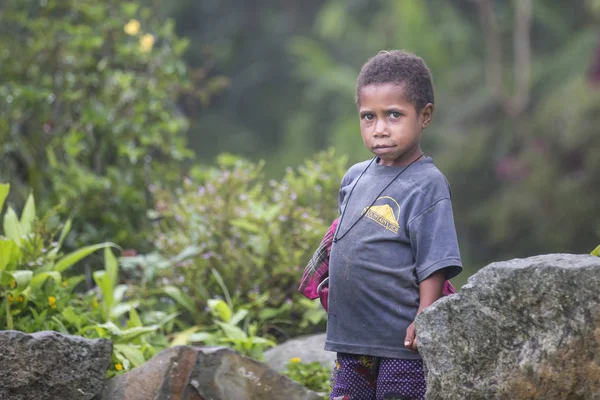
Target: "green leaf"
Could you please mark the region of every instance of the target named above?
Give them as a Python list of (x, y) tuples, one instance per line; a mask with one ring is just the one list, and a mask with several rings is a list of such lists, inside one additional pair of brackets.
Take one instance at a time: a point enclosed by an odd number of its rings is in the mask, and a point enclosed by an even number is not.
[(237, 324), (241, 321), (248, 315), (249, 311), (245, 309), (240, 309), (232, 316), (230, 321), (229, 322), (233, 325), (239, 325)]
[(222, 277), (219, 272), (215, 269), (213, 267), (212, 272), (213, 276), (214, 276), (222, 290), (228, 304), (230, 308), (233, 308), (233, 304), (228, 290)]
[(174, 286), (167, 286), (162, 289), (163, 292), (174, 299), (177, 303), (183, 307), (188, 311), (193, 314), (197, 311), (193, 301), (190, 297), (178, 288)]
[[(141, 304), (137, 301), (133, 301), (131, 302), (118, 304), (112, 307), (110, 311), (110, 318), (113, 319), (117, 319), (124, 314), (128, 312), (130, 313), (136, 309)], [(143, 324), (139, 324), (141, 325), (136, 325), (139, 326), (143, 326)]]
[(119, 248), (116, 244), (108, 242), (87, 246), (86, 246), (71, 253), (63, 257), (55, 264), (53, 269), (59, 272), (62, 272), (69, 268), (77, 262), (91, 254), (96, 251), (103, 248), (110, 247)]
[(0, 184), (0, 212), (1, 212), (5, 201), (10, 191), (10, 184)]
[(102, 296), (103, 307), (102, 308), (102, 314), (105, 321), (109, 321), (114, 300), (113, 293), (113, 289), (107, 276), (106, 271), (100, 270), (102, 271), (95, 271), (93, 274), (93, 278), (96, 283), (100, 289)]
[(20, 225), (18, 217), (16, 213), (12, 208), (13, 207), (8, 207), (4, 217), (3, 223), (3, 227), (5, 236), (13, 240), (16, 244), (20, 246), (21, 242), (21, 232)]
[(114, 335), (113, 341), (121, 343), (127, 343), (132, 340), (149, 333), (156, 331), (160, 327), (157, 325), (152, 325), (145, 327), (136, 327), (122, 330), (112, 322), (107, 322), (107, 323), (95, 325), (89, 328), (103, 329), (109, 332), (113, 337)]
[(113, 287), (117, 284), (118, 274), (118, 265), (117, 260), (114, 255), (110, 247), (105, 247), (104, 250), (105, 269), (107, 274), (107, 278), (108, 278), (112, 287)]
[(10, 285), (13, 280), (16, 282), (16, 291), (22, 291), (26, 289), (33, 276), (33, 272), (26, 270), (17, 270), (9, 272), (5, 271), (2, 271), (0, 281), (4, 285)]
[(600, 245), (596, 247), (591, 253), (592, 256), (596, 256), (600, 257)]
[(143, 353), (140, 349), (129, 344), (114, 344), (114, 351), (121, 353), (124, 357), (128, 359), (133, 367), (138, 367), (145, 363), (145, 358)]
[(216, 323), (219, 325), (227, 337), (232, 340), (239, 340), (244, 341), (248, 339), (248, 337), (244, 331), (238, 327), (224, 322), (217, 321)]
[(33, 224), (35, 220), (36, 216), (36, 211), (35, 202), (33, 194), (30, 194), (27, 199), (23, 210), (21, 216), (20, 223), (21, 235), (28, 235), (32, 230)]
[(56, 256), (57, 255), (65, 240), (72, 226), (72, 220), (73, 219), (69, 218), (64, 225), (62, 229), (56, 246), (51, 250), (49, 254), (52, 256)]
[(189, 337), (189, 343), (208, 342), (214, 340), (215, 335), (211, 333), (205, 332), (200, 332), (192, 334)]
[(140, 317), (135, 308), (134, 308), (129, 311), (129, 319), (127, 322), (127, 327), (130, 328), (137, 327), (141, 327), (144, 325), (143, 324)]
[(21, 253), (20, 249), (17, 245), (14, 240), (0, 237), (0, 272), (10, 266), (16, 265), (19, 261)]
[(35, 275), (31, 280), (30, 284), (34, 289), (42, 286), (46, 279), (51, 278), (55, 281), (57, 285), (60, 285), (62, 281), (62, 277), (60, 273), (56, 271), (49, 271), (45, 272), (42, 272)]
[(219, 299), (212, 299), (207, 302), (208, 306), (214, 315), (218, 316), (222, 321), (226, 322), (230, 322), (232, 317), (232, 312), (230, 307), (223, 300)]

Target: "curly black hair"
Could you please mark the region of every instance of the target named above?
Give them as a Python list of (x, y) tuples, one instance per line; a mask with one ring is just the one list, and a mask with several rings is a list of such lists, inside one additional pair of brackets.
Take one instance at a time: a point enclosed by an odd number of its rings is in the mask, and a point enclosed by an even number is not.
[(421, 111), (428, 103), (434, 104), (434, 100), (433, 79), (430, 71), (423, 59), (409, 52), (398, 50), (382, 51), (367, 61), (363, 66), (357, 79), (356, 88), (356, 103), (359, 104), (360, 100), (360, 91), (363, 87), (374, 84), (380, 84), (391, 83), (405, 86), (404, 87), (407, 99), (415, 105), (417, 113)]

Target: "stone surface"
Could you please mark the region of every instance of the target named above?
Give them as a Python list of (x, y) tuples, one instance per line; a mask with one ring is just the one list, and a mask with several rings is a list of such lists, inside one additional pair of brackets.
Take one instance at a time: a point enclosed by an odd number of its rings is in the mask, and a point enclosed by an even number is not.
[(108, 380), (101, 400), (147, 400), (151, 399), (204, 400), (277, 400), (281, 399), (302, 400), (320, 400), (322, 397), (287, 378), (264, 364), (247, 357), (242, 356), (230, 349), (224, 348), (194, 348), (186, 346), (177, 346), (163, 351), (140, 367), (120, 376)]
[(428, 400), (449, 399), (512, 399), (600, 399), (600, 258), (584, 255), (553, 254), (490, 264), (473, 276), (458, 294), (440, 300), (420, 314), (416, 322), (419, 349), (428, 367)]
[(265, 362), (275, 370), (280, 371), (284, 370), (289, 360), (294, 357), (300, 357), (303, 363), (308, 363), (316, 361), (333, 370), (335, 363), (335, 352), (324, 351), (325, 338), (325, 334), (316, 334), (307, 336), (299, 337), (288, 341), (276, 347), (265, 352)]
[(31, 334), (15, 331), (0, 331), (0, 400), (76, 400), (91, 399), (102, 391), (105, 376), (111, 362), (112, 344), (109, 340), (101, 339), (88, 340), (78, 336), (65, 335), (55, 332), (40, 332)]

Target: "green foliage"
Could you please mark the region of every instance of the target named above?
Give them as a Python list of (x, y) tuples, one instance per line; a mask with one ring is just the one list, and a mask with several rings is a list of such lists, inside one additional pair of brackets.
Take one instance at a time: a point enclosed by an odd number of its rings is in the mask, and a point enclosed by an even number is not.
[[(331, 390), (330, 384), (331, 370), (323, 366), (318, 362), (304, 363), (303, 364), (299, 358), (292, 358), (288, 363), (283, 373), (295, 381), (314, 391), (321, 393), (329, 394)], [(328, 396), (324, 398), (329, 398)]]
[[(155, 333), (161, 325), (174, 317), (170, 316), (155, 325), (144, 326), (135, 310), (139, 302), (122, 302), (127, 286), (117, 285), (118, 263), (111, 250), (117, 246), (111, 243), (105, 243), (85, 246), (67, 254), (62, 254), (61, 249), (71, 227), (71, 221), (60, 224), (55, 213), (50, 213), (41, 219), (37, 219), (34, 197), (30, 194), (20, 217), (9, 207), (3, 217), (4, 236), (0, 236), (0, 329), (18, 330), (29, 333), (46, 330), (51, 330), (93, 338), (102, 337), (109, 338), (114, 342), (113, 365), (108, 376), (140, 365), (157, 351), (146, 335)], [(69, 269), (84, 258), (104, 248), (104, 270), (95, 272), (94, 277), (99, 286), (99, 296), (93, 291), (83, 293), (75, 289), (85, 278), (80, 275), (68, 275)], [(10, 185), (0, 184), (0, 196), (7, 196)], [(124, 318), (124, 313), (129, 313), (129, 318)], [(124, 320), (126, 326), (118, 327)]]
[[(183, 330), (194, 326), (199, 327), (195, 332), (219, 321), (227, 323), (227, 318), (212, 320), (200, 310), (212, 310), (211, 300), (219, 294), (231, 311), (245, 309), (261, 331), (260, 337), (273, 333), (280, 339), (303, 331), (307, 332), (324, 322), (325, 314), (317, 302), (303, 301), (297, 290), (302, 271), (337, 213), (336, 208), (339, 183), (345, 170), (345, 160), (331, 151), (318, 155), (296, 169), (289, 169), (280, 181), (266, 181), (262, 163), (253, 163), (228, 155), (220, 156), (217, 168), (197, 168), (182, 188), (176, 191), (157, 191), (157, 208), (153, 217), (159, 220), (154, 243), (160, 254), (123, 258), (123, 265), (134, 281), (141, 281), (136, 289), (139, 297), (146, 298), (151, 294), (160, 294), (173, 300), (166, 303), (146, 302), (145, 306), (165, 312), (181, 312), (176, 324)], [(250, 322), (245, 330), (249, 337), (253, 336)]]
[(0, 45), (4, 49), (0, 55), (0, 143), (0, 175), (13, 183), (13, 201), (21, 202), (31, 188), (45, 204), (63, 203), (65, 212), (77, 214), (69, 247), (107, 238), (127, 246), (140, 246), (149, 227), (145, 211), (153, 205), (148, 186), (156, 181), (167, 184), (179, 181), (182, 162), (191, 155), (185, 143), (186, 120), (177, 110), (175, 103), (180, 95), (191, 90), (181, 56), (188, 43), (175, 35), (173, 22), (158, 21), (151, 9), (130, 1), (67, 0), (63, 1), (9, 0), (0, 5)]
[(600, 245), (596, 247), (591, 253), (591, 255), (600, 257)]

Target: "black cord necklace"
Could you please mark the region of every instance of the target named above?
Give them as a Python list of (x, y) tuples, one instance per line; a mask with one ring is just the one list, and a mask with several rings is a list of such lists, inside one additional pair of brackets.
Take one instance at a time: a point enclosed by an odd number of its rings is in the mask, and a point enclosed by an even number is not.
[[(347, 197), (346, 206), (342, 212), (339, 222), (338, 227), (339, 225), (338, 232), (341, 229), (344, 216), (351, 196), (354, 190), (358, 184), (360, 180), (365, 173), (370, 167), (377, 158), (378, 157), (374, 157), (370, 162), (364, 170), (362, 171)], [(369, 210), (375, 203), (380, 197), (387, 188), (404, 172), (413, 164), (419, 160), (425, 155), (422, 152), (421, 155), (410, 163), (397, 174), (380, 192), (371, 203), (365, 210)], [(337, 231), (332, 242), (336, 243), (348, 234), (352, 229), (362, 218), (367, 212), (363, 212), (354, 223), (350, 226), (348, 230), (339, 237), (337, 235)]]

